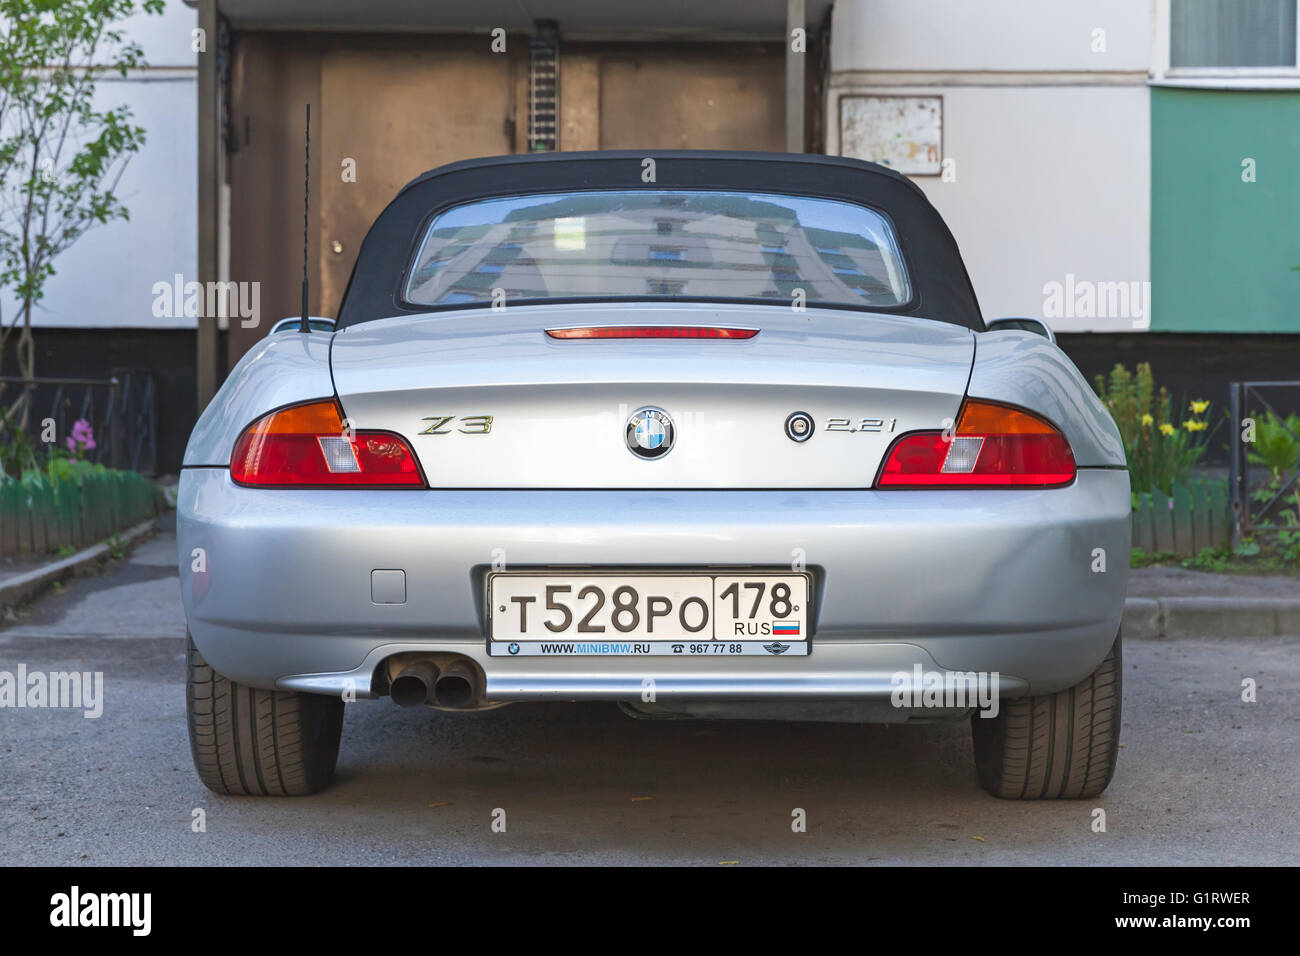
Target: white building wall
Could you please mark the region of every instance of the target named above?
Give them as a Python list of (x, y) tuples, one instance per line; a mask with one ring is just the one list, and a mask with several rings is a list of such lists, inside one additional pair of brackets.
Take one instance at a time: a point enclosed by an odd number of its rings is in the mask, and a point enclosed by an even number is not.
[[(1150, 56), (1150, 34), (1153, 9), (1147, 0), (835, 0), (832, 51), (833, 69), (957, 71), (1054, 71), (1147, 70)], [(1093, 52), (1093, 31), (1099, 28), (1106, 31), (1106, 52)]]
[[(948, 222), (962, 250), (986, 319), (1006, 315), (1034, 315), (1061, 331), (1129, 331), (1149, 323), (1150, 136), (1147, 67), (1150, 58), (1152, 6), (1144, 0), (837, 0), (833, 21), (831, 80), (827, 106), (828, 152), (852, 154), (852, 144), (839, 140), (840, 99), (847, 95), (942, 96), (942, 157), (948, 161), (948, 176), (913, 176)], [(1055, 315), (1051, 300), (1052, 283), (1078, 291), (1081, 283), (1131, 283), (1129, 308), (1116, 316), (1104, 304), (1085, 315)]]
[[(104, 75), (97, 80), (96, 98), (99, 108), (128, 104), (134, 113), (133, 122), (146, 130), (146, 144), (132, 157), (116, 192), (130, 210), (130, 220), (92, 228), (54, 262), (56, 274), (47, 281), (45, 296), (32, 315), (34, 327), (78, 327), (195, 328), (194, 318), (154, 317), (152, 288), (156, 282), (172, 282), (176, 272), (193, 279), (197, 268), (197, 74), (191, 34), (198, 14), (179, 0), (169, 0), (161, 16), (131, 18), (122, 28), (127, 37), (143, 47), (148, 68), (126, 76)], [(4, 301), (4, 320), (8, 325), (15, 317), (11, 301)]]

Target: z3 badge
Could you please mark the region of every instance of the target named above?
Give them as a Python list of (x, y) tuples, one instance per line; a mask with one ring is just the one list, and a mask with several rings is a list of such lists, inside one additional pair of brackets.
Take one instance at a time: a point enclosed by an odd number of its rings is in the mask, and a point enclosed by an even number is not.
[(453, 430), (465, 434), (476, 434), (485, 435), (490, 433), (494, 417), (490, 415), (477, 415), (457, 418), (456, 416), (435, 416), (425, 417), (420, 421), (432, 423), (417, 434), (422, 435), (440, 435), (451, 434)]

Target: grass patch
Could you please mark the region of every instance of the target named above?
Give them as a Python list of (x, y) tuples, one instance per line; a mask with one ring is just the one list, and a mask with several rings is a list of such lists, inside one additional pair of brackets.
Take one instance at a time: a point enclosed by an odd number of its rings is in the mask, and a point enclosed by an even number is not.
[(1235, 550), (1226, 544), (1215, 548), (1204, 548), (1193, 557), (1183, 557), (1171, 552), (1161, 551), (1149, 552), (1137, 547), (1131, 549), (1130, 568), (1159, 567), (1179, 567), (1190, 570), (1212, 573), (1243, 574), (1262, 574), (1300, 576), (1300, 530), (1280, 530), (1246, 538)]

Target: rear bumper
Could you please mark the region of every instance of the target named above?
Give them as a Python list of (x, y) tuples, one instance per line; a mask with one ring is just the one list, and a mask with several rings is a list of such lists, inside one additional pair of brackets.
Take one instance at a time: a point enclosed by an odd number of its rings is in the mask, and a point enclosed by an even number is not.
[[(716, 700), (889, 698), (898, 671), (997, 672), (1001, 694), (1045, 693), (1069, 686), (1091, 673), (1112, 643), (1122, 617), (1130, 536), (1128, 476), (1124, 471), (1082, 469), (1074, 485), (1059, 489), (991, 491), (427, 491), (261, 490), (235, 486), (224, 468), (184, 469), (177, 502), (182, 596), (194, 641), (216, 671), (248, 685), (368, 696), (373, 670), (390, 654), (409, 651), (450, 652), (472, 658), (484, 672), (488, 700), (639, 699), (651, 679), (657, 696)], [(819, 585), (811, 656), (795, 658), (488, 658), (481, 609), (483, 575), (489, 566), (715, 567), (720, 565), (786, 567), (797, 557), (817, 571)], [(405, 604), (371, 603), (371, 570), (402, 569), (406, 574)]]

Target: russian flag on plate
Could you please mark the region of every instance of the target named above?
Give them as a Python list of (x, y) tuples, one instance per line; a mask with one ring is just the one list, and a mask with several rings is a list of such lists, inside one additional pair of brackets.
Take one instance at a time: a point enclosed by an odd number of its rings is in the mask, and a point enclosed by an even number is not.
[(800, 632), (800, 624), (796, 621), (778, 621), (773, 624), (772, 632), (774, 636), (798, 636)]

